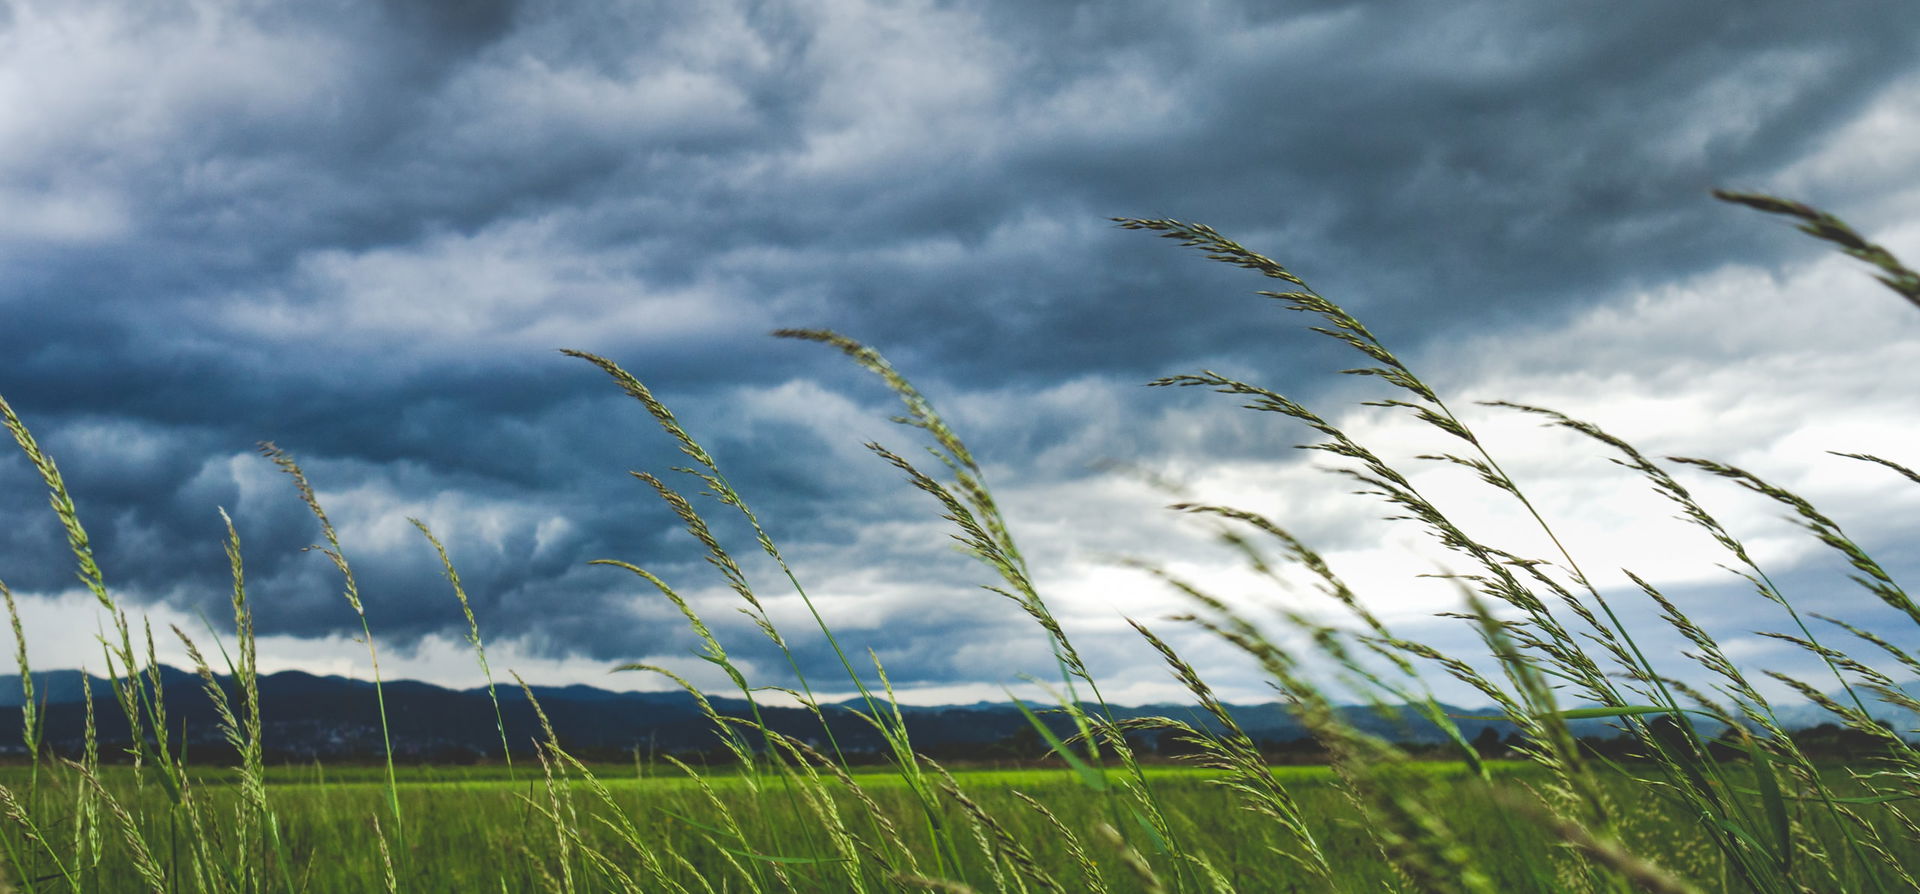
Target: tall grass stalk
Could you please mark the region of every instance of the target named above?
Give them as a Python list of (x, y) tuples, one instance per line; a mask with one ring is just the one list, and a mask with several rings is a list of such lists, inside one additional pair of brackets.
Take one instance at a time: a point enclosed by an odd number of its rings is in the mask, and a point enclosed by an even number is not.
[(27, 750), (30, 766), (29, 797), (37, 791), (40, 765), (40, 751), (42, 734), (39, 707), (35, 694), (27, 647), (27, 641), (14, 596), (4, 581), (0, 581), (0, 595), (4, 600), (16, 646), (16, 659), (22, 690), (22, 743)]
[(429, 542), (439, 559), (445, 576), (451, 585), (468, 625), (468, 640), (486, 682), (487, 693), (493, 709), (502, 747), (502, 759), (508, 769), (509, 777), (513, 779), (512, 750), (509, 743), (493, 676), (487, 660), (483, 641), (477, 621), (459, 576), (441, 541), (424, 522), (415, 518), (408, 519)]
[(355, 575), (343, 551), (334, 527), (320, 503), (303, 470), (292, 456), (271, 442), (261, 442), (258, 451), (293, 480), (299, 497), (319, 522), (326, 545), (307, 547), (319, 551), (330, 560), (342, 576), (344, 597), (360, 622), (363, 640), (368, 652), (381, 729), (387, 775), (388, 805), (394, 824), (393, 833), (404, 856), (406, 838), (394, 765), (393, 747), (376, 642), (368, 622)]

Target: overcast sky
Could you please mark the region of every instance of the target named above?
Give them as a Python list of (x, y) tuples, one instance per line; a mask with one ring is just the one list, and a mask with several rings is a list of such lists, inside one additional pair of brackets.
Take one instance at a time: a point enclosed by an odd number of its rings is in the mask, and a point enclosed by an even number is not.
[[(1727, 559), (1595, 448), (1473, 400), (1543, 403), (1598, 423), (1654, 454), (1710, 455), (1809, 495), (1900, 573), (1920, 574), (1920, 488), (1825, 450), (1866, 451), (1916, 465), (1920, 312), (1780, 221), (1710, 199), (1713, 186), (1774, 191), (1830, 209), (1910, 259), (1920, 259), (1920, 34), (1905, 3), (1159, 3), (357, 2), (13, 0), (0, 6), (0, 390), (61, 465), (117, 596), (155, 619), (198, 631), (227, 615), (219, 507), (239, 526), (268, 667), (366, 675), (354, 616), (290, 482), (253, 450), (272, 439), (303, 462), (356, 567), (387, 674), (477, 686), (460, 610), (408, 515), (435, 526), (462, 572), (494, 662), (538, 681), (657, 688), (609, 666), (652, 660), (713, 683), (675, 609), (629, 574), (587, 562), (612, 557), (652, 569), (690, 598), (764, 684), (789, 683), (697, 545), (629, 469), (665, 474), (682, 459), (637, 403), (561, 347), (606, 354), (656, 389), (752, 503), (847, 646), (874, 650), (911, 701), (972, 700), (1054, 667), (1039, 633), (950, 542), (937, 506), (861, 446), (918, 449), (886, 390), (828, 348), (768, 337), (778, 327), (830, 327), (874, 345), (920, 386), (973, 446), (1047, 597), (1118, 700), (1143, 702), (1176, 690), (1123, 618), (1155, 622), (1231, 697), (1265, 699), (1258, 676), (1201, 635), (1160, 619), (1187, 606), (1122, 559), (1162, 564), (1237, 603), (1317, 606), (1315, 595), (1263, 587), (1204, 530), (1162, 508), (1180, 495), (1266, 512), (1320, 549), (1406, 635), (1468, 647), (1455, 590), (1414, 576), (1454, 567), (1426, 536), (1292, 446), (1310, 433), (1199, 390), (1142, 388), (1155, 377), (1214, 368), (1295, 396), (1400, 463), (1466, 525), (1522, 555), (1548, 556), (1546, 541), (1468, 473), (1410, 459), (1451, 445), (1403, 416), (1357, 403), (1392, 396), (1376, 381), (1336, 375), (1358, 361), (1255, 292), (1273, 283), (1108, 221), (1115, 216), (1200, 220), (1285, 263), (1362, 318), (1465, 415), (1650, 642), (1671, 643), (1616, 569), (1646, 575), (1722, 636), (1749, 667), (1805, 668), (1804, 660), (1749, 632), (1786, 623), (1715, 565)], [(0, 466), (0, 575), (20, 596), (37, 667), (100, 666), (95, 617), (32, 467), (11, 447)], [(1684, 474), (1803, 605), (1913, 640), (1778, 508)], [(783, 580), (755, 561), (747, 569), (817, 682), (836, 667)], [(753, 539), (718, 511), (715, 528), (745, 559)]]

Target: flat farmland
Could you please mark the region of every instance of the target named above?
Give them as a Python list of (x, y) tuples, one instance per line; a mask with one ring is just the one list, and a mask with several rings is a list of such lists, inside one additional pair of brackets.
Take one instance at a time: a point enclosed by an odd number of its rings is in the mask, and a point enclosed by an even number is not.
[[(399, 889), (423, 891), (622, 890), (614, 866), (638, 879), (657, 860), (662, 883), (695, 891), (753, 888), (836, 890), (855, 884), (830, 841), (833, 816), (858, 837), (899, 841), (905, 849), (886, 856), (895, 869), (970, 881), (977, 890), (994, 890), (996, 842), (974, 840), (977, 830), (962, 805), (930, 816), (920, 809), (906, 777), (888, 770), (862, 769), (814, 785), (783, 775), (750, 776), (728, 769), (695, 778), (670, 767), (600, 764), (551, 777), (536, 766), (412, 766), (397, 770), (403, 832), (374, 827), (389, 809), (385, 768), (378, 766), (280, 766), (267, 769), (268, 791), (295, 890), (385, 891), (389, 860)], [(1147, 890), (1120, 852), (1093, 831), (1104, 825), (1142, 830), (1123, 772), (1103, 772), (1104, 791), (1078, 772), (1062, 769), (957, 769), (951, 783), (994, 822), (981, 834), (1011, 836), (1044, 874), (1070, 889)], [(1205, 861), (1200, 871), (1240, 890), (1315, 891), (1322, 885), (1297, 870), (1269, 819), (1243, 808), (1218, 770), (1156, 765), (1143, 771), (1178, 848)], [(1502, 809), (1502, 791), (1521, 792), (1544, 777), (1521, 763), (1494, 762), (1492, 784), (1481, 782), (1462, 764), (1409, 764), (1400, 783), (1427, 803), (1444, 806), (1429, 816), (1479, 852), (1504, 856), (1481, 867), (1503, 891), (1552, 888), (1567, 859), (1552, 830)], [(1276, 767), (1272, 776), (1293, 795), (1345, 891), (1402, 885), (1335, 773), (1326, 767)], [(222, 834), (212, 823), (237, 809), (238, 773), (196, 769), (192, 784), (207, 821), (197, 830), (169, 809), (162, 786), (138, 782), (130, 767), (107, 766), (99, 774), (104, 787), (136, 818), (160, 867), (185, 870), (200, 837)], [(1677, 803), (1643, 796), (1644, 785), (1622, 776), (1605, 784), (1620, 807), (1626, 844), (1707, 890), (1735, 890), (1710, 839)], [(9, 766), (0, 777), (11, 790), (36, 790), (37, 816), (69, 814), (78, 794), (76, 777)], [(86, 869), (86, 890), (139, 890), (144, 882), (124, 848), (108, 846), (99, 865)], [(43, 885), (61, 881), (16, 833), (6, 839)], [(1847, 770), (1823, 768), (1835, 790), (1847, 787)], [(1920, 868), (1920, 847), (1898, 855), (1909, 868)], [(628, 836), (646, 843), (648, 854), (637, 853)], [(830, 793), (831, 805), (813, 799), (819, 791)], [(261, 866), (279, 859), (262, 852)]]

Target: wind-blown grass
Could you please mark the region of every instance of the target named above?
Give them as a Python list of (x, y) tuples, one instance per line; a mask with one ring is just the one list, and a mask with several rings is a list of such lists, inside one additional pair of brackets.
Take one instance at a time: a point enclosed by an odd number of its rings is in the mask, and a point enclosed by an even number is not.
[[(1815, 656), (1830, 680), (1746, 668), (1657, 587), (1628, 572), (1639, 593), (1691, 648), (1683, 659), (1654, 654), (1583, 568), (1521, 483), (1431, 385), (1354, 317), (1287, 268), (1200, 224), (1123, 218), (1119, 227), (1155, 233), (1284, 285), (1266, 295), (1364, 358), (1353, 370), (1391, 390), (1371, 406), (1411, 416), (1457, 446), (1419, 459), (1464, 469), (1538, 525), (1553, 555), (1524, 557), (1477, 536), (1374, 449), (1305, 404), (1267, 387), (1204, 371), (1152, 383), (1219, 392), (1306, 430), (1337, 473), (1432, 535), (1462, 563), (1460, 620), (1485, 651), (1457, 656), (1396, 632), (1306, 543), (1277, 520), (1231, 506), (1176, 504), (1277, 586), (1286, 567), (1304, 569), (1341, 622), (1295, 606), (1280, 611), (1305, 648), (1194, 582), (1146, 564), (1189, 622), (1255, 663), (1330, 758), (1326, 771), (1277, 770), (1192, 664), (1146, 619), (1131, 624), (1200, 708), (1194, 718), (1120, 718), (1039, 587), (977, 460), (928, 399), (875, 350), (831, 331), (780, 330), (840, 351), (898, 396), (931, 461), (871, 443), (877, 459), (936, 504), (960, 544), (997, 579), (989, 588), (1042, 628), (1061, 677), (1055, 725), (1021, 705), (1062, 770), (997, 776), (950, 770), (916, 750), (884, 665), (843, 642), (718, 462), (648, 388), (610, 359), (571, 350), (633, 396), (693, 463), (669, 476), (633, 473), (675, 515), (787, 665), (777, 679), (754, 679), (675, 584), (625, 559), (597, 560), (676, 606), (702, 651), (749, 706), (745, 718), (723, 713), (677, 669), (634, 662), (619, 670), (661, 675), (692, 693), (734, 766), (701, 772), (667, 754), (680, 775), (650, 779), (587, 763), (570, 753), (523, 682), (545, 734), (533, 749), (540, 774), (428, 787), (404, 782), (393, 761), (371, 623), (345, 550), (299, 465), (277, 447), (262, 445), (311, 510), (367, 640), (387, 757), (375, 780), (293, 776), (263, 763), (256, 645), (238, 530), (227, 522), (235, 651), (216, 640), (236, 701), (188, 634), (178, 631), (238, 764), (224, 774), (191, 765), (170, 731), (150, 627), (143, 648), (98, 563), (58, 468), (3, 398), (0, 418), (41, 478), (87, 588), (114, 623), (101, 642), (113, 693), (131, 728), (126, 766), (102, 760), (90, 695), (83, 753), (65, 760), (47, 750), (13, 594), (0, 583), (19, 644), (26, 766), (0, 772), (0, 860), (19, 889), (241, 892), (366, 890), (737, 891), (1762, 891), (1767, 892), (1916, 890), (1920, 751), (1873, 718), (1879, 704), (1920, 711), (1894, 675), (1920, 675), (1920, 661), (1898, 636), (1804, 611), (1679, 476), (1719, 477), (1773, 501), (1847, 562), (1868, 599), (1920, 624), (1920, 607), (1881, 562), (1814, 504), (1746, 469), (1693, 457), (1651, 458), (1609, 432), (1561, 411), (1513, 403), (1490, 404), (1588, 437), (1710, 535), (1761, 603), (1779, 609), (1788, 629), (1766, 634)], [(1755, 680), (1763, 676), (1818, 703), (1843, 725), (1884, 744), (1873, 765), (1842, 770), (1817, 764), (1796, 742)], [(805, 634), (780, 630), (750, 576), (682, 487), (697, 488), (739, 517), (815, 623)], [(1764, 195), (1720, 193), (1722, 199), (1797, 219), (1807, 232), (1870, 264), (1888, 288), (1920, 307), (1920, 276), (1827, 213)], [(1352, 724), (1323, 680), (1439, 727), (1459, 763), (1435, 766)], [(1518, 730), (1518, 765), (1485, 760), (1431, 690), (1435, 674), (1467, 684)], [(817, 634), (831, 649), (854, 707), (823, 705), (789, 642)], [(882, 772), (854, 768), (826, 719), (843, 710), (879, 733), (889, 762)], [(795, 700), (820, 720), (819, 747), (764, 723), (759, 708), (770, 691)], [(1623, 763), (1579, 744), (1568, 723), (1607, 717), (1635, 742), (1639, 759)], [(490, 693), (494, 683), (476, 615), (447, 549), (417, 521), (453, 588)], [(1204, 773), (1170, 773), (1144, 764), (1139, 744), (1148, 732), (1181, 740)], [(1839, 453), (1884, 468), (1899, 486), (1920, 483), (1920, 474), (1888, 457)], [(493, 697), (504, 758), (514, 750)]]

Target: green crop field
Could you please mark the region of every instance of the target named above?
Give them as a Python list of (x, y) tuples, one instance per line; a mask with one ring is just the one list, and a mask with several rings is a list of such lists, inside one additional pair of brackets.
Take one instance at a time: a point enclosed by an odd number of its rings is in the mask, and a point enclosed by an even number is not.
[[(1869, 715), (1869, 702), (1920, 710), (1899, 680), (1920, 673), (1906, 639), (1808, 617), (1670, 469), (1728, 480), (1772, 501), (1851, 567), (1859, 598), (1920, 622), (1920, 608), (1876, 560), (1813, 505), (1745, 470), (1698, 458), (1650, 458), (1593, 425), (1542, 407), (1498, 406), (1582, 434), (1712, 536), (1783, 627), (1778, 637), (1818, 658), (1830, 678), (1771, 677), (1819, 703), (1872, 753), (1848, 766), (1819, 762), (1783, 727), (1758, 678), (1652, 585), (1639, 591), (1692, 646), (1686, 655), (1649, 655), (1566, 548), (1548, 557), (1519, 557), (1476, 539), (1376, 452), (1286, 395), (1209, 372), (1154, 383), (1211, 390), (1303, 428), (1364, 494), (1435, 535), (1462, 563), (1460, 616), (1485, 651), (1457, 656), (1399, 635), (1306, 544), (1274, 520), (1229, 506), (1181, 505), (1266, 575), (1282, 564), (1305, 569), (1346, 620), (1333, 626), (1281, 609), (1312, 646), (1288, 651), (1270, 624), (1160, 568), (1172, 605), (1258, 666), (1328, 757), (1328, 768), (1274, 768), (1201, 676), (1145, 622), (1133, 624), (1207, 720), (1118, 717), (1038, 588), (974, 457), (929, 401), (875, 351), (829, 331), (784, 332), (843, 351), (902, 398), (903, 422), (930, 441), (931, 462), (873, 446), (885, 463), (937, 503), (961, 544), (999, 579), (997, 591), (1045, 631), (1061, 673), (1054, 725), (1030, 714), (1048, 769), (949, 770), (916, 749), (880, 662), (842, 643), (821, 611), (806, 630), (779, 630), (740, 565), (680, 488), (707, 490), (781, 572), (778, 586), (814, 610), (806, 589), (719, 463), (647, 387), (606, 357), (568, 352), (600, 368), (680, 445), (690, 464), (682, 479), (639, 475), (677, 515), (787, 665), (775, 679), (752, 679), (670, 581), (614, 559), (682, 612), (707, 661), (725, 672), (747, 716), (719, 711), (670, 667), (631, 666), (684, 684), (705, 711), (725, 761), (697, 772), (663, 754), (659, 765), (585, 764), (541, 716), (546, 740), (510, 767), (396, 767), (389, 738), (384, 764), (368, 767), (270, 766), (263, 754), (257, 653), (239, 532), (228, 526), (233, 631), (217, 652), (176, 631), (203, 676), (234, 766), (189, 764), (164, 694), (150, 630), (117, 602), (56, 464), (3, 399), (0, 417), (45, 484), (85, 586), (114, 621), (103, 637), (113, 698), (87, 702), (86, 747), (58, 755), (43, 739), (21, 625), (9, 593), (25, 691), (25, 763), (0, 770), (0, 870), (15, 890), (202, 892), (493, 891), (743, 892), (928, 890), (949, 892), (1500, 891), (1914, 891), (1920, 868), (1920, 749)], [(1458, 454), (1424, 458), (1463, 467), (1487, 485), (1487, 497), (1534, 507), (1484, 443), (1420, 377), (1347, 312), (1280, 265), (1205, 227), (1167, 220), (1123, 220), (1266, 278), (1277, 290), (1266, 295), (1361, 355), (1360, 374), (1394, 394), (1374, 407), (1410, 415), (1454, 440)], [(824, 717), (818, 692), (843, 692), (885, 743), (878, 770), (847, 759), (828, 724), (807, 741), (777, 731), (758, 713), (770, 690)], [(1451, 763), (1427, 760), (1353, 725), (1316, 681), (1332, 679), (1413, 712), (1449, 736)], [(1920, 309), (1920, 276), (1830, 215), (1768, 196), (1722, 194), (1720, 198), (1797, 220), (1806, 232), (1871, 265), (1889, 288)], [(263, 446), (307, 504), (365, 638), (384, 725), (378, 651), (349, 555), (292, 455)], [(1517, 732), (1512, 761), (1488, 761), (1429, 688), (1442, 675), (1470, 687)], [(1611, 720), (1632, 745), (1623, 757), (1577, 742), (1570, 722)], [(789, 647), (807, 636), (839, 659), (834, 680), (809, 679)], [(1170, 736), (1191, 754), (1190, 768), (1144, 764), (1138, 741)], [(506, 697), (537, 699), (494, 677), (478, 618), (467, 612), (477, 672)], [(1902, 487), (1920, 484), (1920, 474), (1883, 457), (1847, 454)], [(123, 741), (101, 741), (95, 712), (114, 712), (132, 731)], [(452, 560), (439, 548), (452, 592), (468, 605)]]

